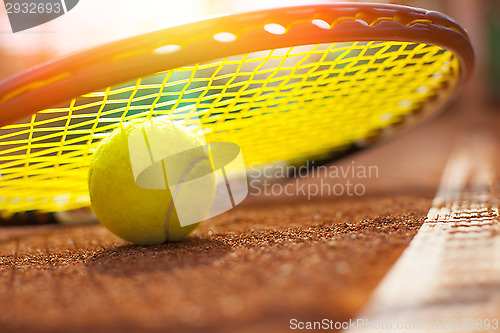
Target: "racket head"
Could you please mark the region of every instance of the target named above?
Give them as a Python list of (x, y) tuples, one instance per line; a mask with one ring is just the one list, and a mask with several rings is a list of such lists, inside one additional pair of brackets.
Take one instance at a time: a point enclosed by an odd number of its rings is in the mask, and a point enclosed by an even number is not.
[(224, 141), (236, 142), (240, 147), (247, 165), (281, 162), (300, 164), (308, 160), (326, 162), (385, 139), (433, 115), (455, 96), (472, 69), (474, 56), (468, 37), (459, 25), (440, 13), (395, 5), (350, 3), (301, 6), (265, 10), (222, 17), (171, 28), (131, 38), (84, 51), (41, 66), (0, 83), (0, 141), (1, 149), (0, 210), (7, 214), (19, 211), (56, 211), (83, 207), (89, 204), (87, 185), (87, 167), (97, 143), (123, 122), (131, 119), (169, 115), (171, 119), (189, 126), (191, 122), (201, 122), (207, 142)]

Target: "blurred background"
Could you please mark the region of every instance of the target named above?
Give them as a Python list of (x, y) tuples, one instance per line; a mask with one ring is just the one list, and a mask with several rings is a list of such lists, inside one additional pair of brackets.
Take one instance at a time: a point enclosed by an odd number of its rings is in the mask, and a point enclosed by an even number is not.
[[(73, 52), (112, 41), (209, 17), (250, 10), (291, 5), (318, 3), (332, 3), (337, 1), (285, 0), (191, 0), (174, 1), (153, 0), (80, 0), (79, 4), (65, 15), (43, 25), (17, 33), (12, 33), (4, 5), (0, 0), (0, 80), (42, 63)], [(405, 0), (401, 1), (377, 1), (381, 2), (407, 5), (440, 11), (452, 17), (466, 28), (473, 42), (477, 58), (475, 72), (459, 102), (463, 113), (470, 116), (478, 110), (493, 109), (500, 103), (500, 62), (493, 60), (500, 59), (500, 0)]]

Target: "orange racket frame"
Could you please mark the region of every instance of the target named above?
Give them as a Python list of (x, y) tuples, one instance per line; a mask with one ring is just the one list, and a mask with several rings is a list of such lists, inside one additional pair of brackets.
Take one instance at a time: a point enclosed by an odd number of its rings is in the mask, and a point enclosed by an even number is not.
[[(453, 52), (460, 59), (463, 83), (473, 68), (474, 56), (469, 39), (463, 28), (446, 16), (438, 12), (395, 5), (360, 3), (336, 3), (271, 9), (216, 18), (166, 29), (112, 43), (71, 55), (20, 74), (0, 83), (0, 126), (12, 123), (34, 113), (94, 90), (120, 83), (145, 75), (186, 65), (244, 53), (300, 45), (331, 42), (372, 41), (406, 41), (436, 45)], [(272, 34), (264, 29), (265, 25), (274, 23), (286, 27), (284, 34)], [(236, 37), (234, 41), (220, 42), (212, 37), (221, 33), (230, 33)], [(332, 22), (327, 30), (312, 24), (313, 20)], [(158, 54), (153, 51), (166, 46), (172, 46), (172, 53)]]

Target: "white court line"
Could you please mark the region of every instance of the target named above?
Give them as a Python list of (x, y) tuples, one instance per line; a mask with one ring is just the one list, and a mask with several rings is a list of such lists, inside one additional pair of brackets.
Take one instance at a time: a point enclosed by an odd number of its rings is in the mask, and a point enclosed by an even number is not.
[(358, 327), (348, 332), (500, 332), (500, 240), (500, 231), (498, 198), (494, 194), (494, 184), (495, 178), (493, 157), (499, 152), (493, 145), (494, 141), (486, 137), (476, 136), (460, 144), (452, 155), (445, 168), (440, 187), (425, 222), (408, 247), (376, 290), (371, 301), (363, 312), (358, 316)]

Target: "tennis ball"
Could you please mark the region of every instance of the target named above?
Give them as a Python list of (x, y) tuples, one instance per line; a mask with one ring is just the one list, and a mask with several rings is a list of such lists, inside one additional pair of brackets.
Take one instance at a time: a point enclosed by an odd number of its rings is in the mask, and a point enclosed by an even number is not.
[[(194, 136), (187, 130), (161, 117), (148, 120), (138, 120), (123, 124), (102, 141), (97, 148), (90, 165), (88, 183), (92, 208), (100, 223), (120, 238), (139, 245), (151, 245), (182, 240), (197, 227), (199, 223), (182, 226), (179, 219), (178, 209), (183, 209), (183, 216), (190, 213), (203, 217), (195, 222), (205, 219), (215, 197), (215, 177), (208, 152), (204, 149), (201, 140)], [(130, 141), (132, 135), (140, 140), (138, 147), (142, 149), (131, 150), (130, 146), (136, 141)], [(189, 180), (196, 180), (197, 189), (188, 184)], [(145, 170), (135, 177), (134, 172)], [(165, 164), (169, 166), (167, 175)]]

